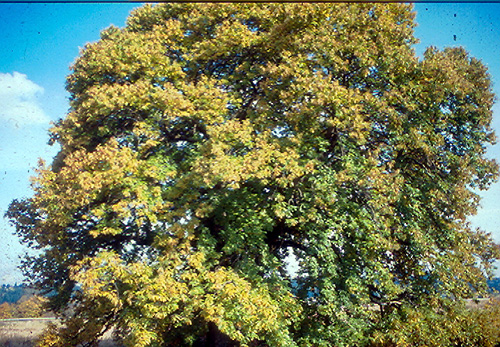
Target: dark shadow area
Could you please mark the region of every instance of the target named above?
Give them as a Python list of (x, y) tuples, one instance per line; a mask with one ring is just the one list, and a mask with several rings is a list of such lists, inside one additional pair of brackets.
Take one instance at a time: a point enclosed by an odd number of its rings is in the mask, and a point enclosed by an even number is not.
[(109, 338), (105, 338), (107, 339), (103, 339), (99, 344), (99, 347), (122, 347), (124, 346), (116, 342)]

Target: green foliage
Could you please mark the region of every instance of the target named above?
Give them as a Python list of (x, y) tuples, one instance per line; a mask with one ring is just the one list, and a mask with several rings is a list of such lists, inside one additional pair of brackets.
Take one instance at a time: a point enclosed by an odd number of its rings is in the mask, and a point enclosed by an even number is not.
[[(485, 293), (492, 262), (500, 253), (488, 234), (471, 228), (465, 220), (476, 211), (479, 200), (473, 189), (485, 189), (497, 177), (497, 163), (484, 157), (487, 145), (495, 141), (490, 125), (493, 100), (489, 76), (484, 65), (461, 48), (428, 49), (422, 60), (415, 57), (411, 5), (368, 4), (168, 4), (142, 7), (132, 13), (124, 30), (112, 27), (104, 31), (99, 42), (87, 45), (73, 66), (66, 86), (71, 95), (71, 112), (51, 130), (52, 140), (63, 148), (50, 167), (42, 162), (33, 183), (34, 197), (12, 203), (7, 215), (16, 223), (18, 234), (41, 254), (25, 260), (27, 274), (39, 289), (54, 293), (50, 306), (65, 315), (65, 327), (51, 327), (40, 344), (46, 346), (91, 345), (112, 326), (127, 346), (218, 345), (213, 331), (243, 346), (362, 346), (374, 343), (415, 345), (416, 335), (429, 342), (441, 333), (451, 334), (450, 325), (458, 315), (447, 314), (460, 300)], [(291, 253), (298, 262), (298, 273), (293, 281), (285, 266)], [(439, 321), (443, 329), (429, 329)]]

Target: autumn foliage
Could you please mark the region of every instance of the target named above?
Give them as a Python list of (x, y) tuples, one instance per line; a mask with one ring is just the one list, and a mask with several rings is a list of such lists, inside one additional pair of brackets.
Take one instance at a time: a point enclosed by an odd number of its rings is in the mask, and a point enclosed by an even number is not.
[(47, 299), (38, 295), (24, 295), (15, 303), (3, 302), (0, 306), (0, 319), (27, 318), (38, 318), (42, 316), (47, 313), (46, 310)]
[[(497, 176), (497, 163), (485, 157), (486, 146), (496, 139), (490, 127), (494, 97), (486, 67), (462, 48), (428, 49), (421, 59), (414, 54), (414, 14), (407, 4), (167, 4), (141, 7), (131, 14), (124, 29), (111, 27), (102, 32), (100, 41), (87, 45), (75, 62), (66, 84), (72, 100), (69, 114), (51, 129), (51, 139), (62, 147), (51, 166), (42, 162), (33, 181), (34, 197), (12, 203), (8, 215), (16, 223), (18, 234), (41, 253), (26, 259), (26, 273), (36, 287), (52, 294), (50, 306), (65, 318), (65, 327), (52, 326), (41, 346), (93, 345), (106, 330), (113, 329), (126, 346), (218, 346), (223, 339), (236, 346), (415, 346), (415, 337), (431, 339), (442, 331), (429, 329), (436, 321), (446, 327), (459, 320), (461, 300), (486, 293), (486, 279), (499, 252), (488, 233), (472, 229), (465, 220), (477, 210), (479, 199), (474, 189), (485, 189)], [(453, 330), (445, 329), (444, 345), (453, 346)], [(287, 269), (292, 258), (297, 271)]]

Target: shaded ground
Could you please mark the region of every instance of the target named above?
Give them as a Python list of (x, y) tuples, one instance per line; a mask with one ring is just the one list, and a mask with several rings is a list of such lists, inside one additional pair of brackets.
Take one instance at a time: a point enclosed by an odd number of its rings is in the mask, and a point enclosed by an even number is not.
[[(48, 323), (51, 321), (55, 322), (55, 320), (51, 320), (29, 319), (31, 320), (11, 321), (0, 321), (0, 347), (34, 347), (36, 340)], [(119, 346), (112, 341), (110, 336), (106, 336), (104, 340), (100, 343), (100, 347), (117, 347)]]

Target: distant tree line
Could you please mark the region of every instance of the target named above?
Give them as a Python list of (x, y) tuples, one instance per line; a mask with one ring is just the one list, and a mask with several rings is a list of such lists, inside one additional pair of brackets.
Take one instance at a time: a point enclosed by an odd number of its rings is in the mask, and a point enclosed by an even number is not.
[(20, 300), (23, 295), (33, 295), (35, 291), (33, 289), (29, 288), (25, 285), (17, 283), (13, 285), (6, 284), (2, 284), (0, 288), (0, 304), (7, 302), (8, 303), (15, 303)]

